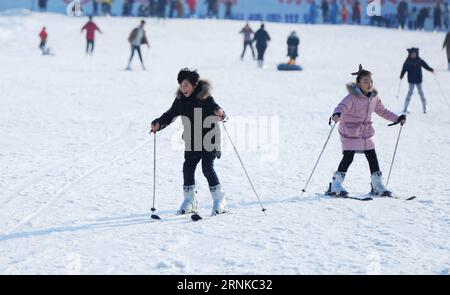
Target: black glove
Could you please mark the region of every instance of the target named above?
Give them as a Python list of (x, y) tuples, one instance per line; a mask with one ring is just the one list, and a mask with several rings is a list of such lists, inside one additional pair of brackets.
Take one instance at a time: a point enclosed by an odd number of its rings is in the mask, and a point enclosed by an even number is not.
[(390, 124), (387, 126), (392, 126), (400, 124), (402, 125), (404, 124), (401, 124), (401, 121), (405, 120), (408, 117), (404, 114), (403, 114), (399, 116), (396, 122)]
[(401, 115), (400, 115), (397, 121), (397, 122), (401, 122), (401, 121), (406, 119), (408, 117), (404, 114), (403, 114)]
[(334, 113), (329, 119), (329, 123), (328, 123), (331, 127), (332, 118), (333, 116), (338, 115), (340, 117), (341, 117), (341, 113)]

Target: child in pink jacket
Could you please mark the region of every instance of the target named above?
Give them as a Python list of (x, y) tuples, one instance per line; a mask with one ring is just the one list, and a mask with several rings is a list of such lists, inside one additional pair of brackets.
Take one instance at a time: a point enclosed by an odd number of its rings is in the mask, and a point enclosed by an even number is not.
[(330, 119), (339, 124), (339, 131), (343, 152), (343, 158), (339, 165), (338, 170), (334, 173), (329, 193), (335, 195), (349, 195), (343, 185), (346, 173), (353, 160), (355, 153), (364, 153), (368, 161), (371, 174), (371, 181), (374, 194), (384, 196), (392, 196), (392, 193), (384, 186), (382, 178), (382, 174), (380, 170), (373, 139), (375, 132), (372, 122), (372, 116), (373, 112), (385, 119), (392, 122), (404, 124), (406, 120), (406, 115), (399, 116), (385, 108), (378, 96), (378, 92), (373, 86), (372, 73), (363, 69), (360, 64), (358, 72), (351, 74), (356, 76), (356, 83), (347, 84), (348, 95), (339, 103)]

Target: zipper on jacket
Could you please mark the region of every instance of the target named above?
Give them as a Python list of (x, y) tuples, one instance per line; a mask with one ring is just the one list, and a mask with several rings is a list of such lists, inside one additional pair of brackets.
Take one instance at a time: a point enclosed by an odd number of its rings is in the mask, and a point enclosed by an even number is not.
[[(364, 130), (367, 126), (368, 119), (369, 115), (370, 104), (373, 96), (372, 95), (369, 99), (368, 97), (368, 103), (366, 119), (363, 123), (363, 138), (364, 136)], [(367, 150), (367, 140), (368, 139), (364, 138), (364, 150)]]

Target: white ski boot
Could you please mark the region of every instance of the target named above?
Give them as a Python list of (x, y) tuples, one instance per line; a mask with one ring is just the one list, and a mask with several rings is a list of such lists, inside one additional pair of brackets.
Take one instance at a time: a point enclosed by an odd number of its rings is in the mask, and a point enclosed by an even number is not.
[(213, 200), (212, 216), (226, 212), (226, 204), (225, 195), (220, 184), (217, 185), (210, 188), (211, 193)]
[(379, 172), (374, 172), (371, 176), (372, 194), (382, 196), (388, 197), (392, 197), (392, 192), (387, 189), (383, 183), (382, 175), (381, 171), (377, 171)]
[(343, 185), (344, 180), (346, 175), (346, 173), (338, 171), (336, 171), (333, 176), (332, 181), (330, 184), (329, 191), (328, 189), (327, 194), (332, 195), (347, 196), (348, 192)]
[(194, 213), (197, 211), (197, 205), (196, 194), (195, 185), (190, 185), (192, 186), (183, 186), (184, 194), (184, 200), (180, 208), (177, 213), (179, 215)]

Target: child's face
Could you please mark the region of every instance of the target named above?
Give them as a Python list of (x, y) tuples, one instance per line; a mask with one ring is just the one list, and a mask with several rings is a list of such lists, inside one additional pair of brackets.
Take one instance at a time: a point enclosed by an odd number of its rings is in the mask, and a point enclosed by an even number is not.
[(189, 81), (185, 80), (180, 84), (180, 90), (183, 94), (186, 97), (190, 97), (194, 91), (194, 87)]
[(415, 59), (413, 58), (417, 58), (417, 53), (415, 52), (413, 52), (410, 54), (411, 58)]
[(358, 85), (365, 93), (372, 91), (373, 87), (373, 80), (371, 76), (369, 75), (370, 76), (366, 76), (362, 77)]

